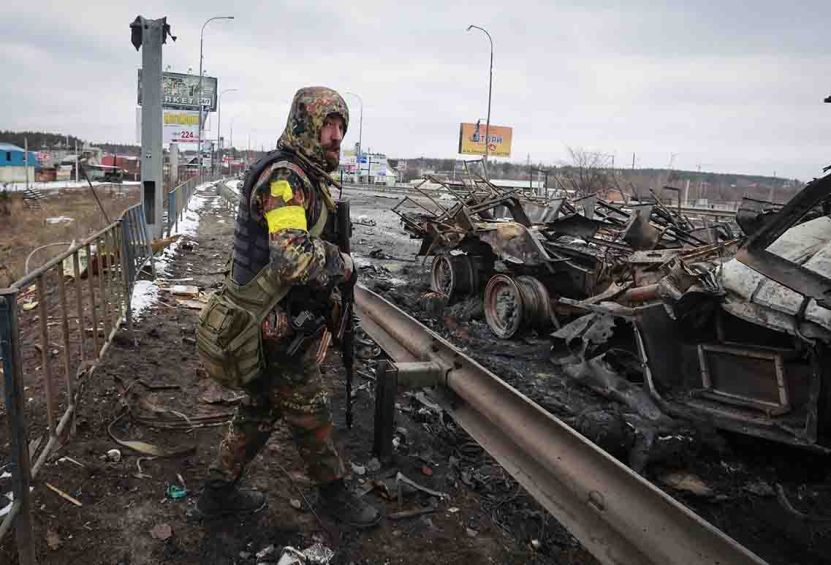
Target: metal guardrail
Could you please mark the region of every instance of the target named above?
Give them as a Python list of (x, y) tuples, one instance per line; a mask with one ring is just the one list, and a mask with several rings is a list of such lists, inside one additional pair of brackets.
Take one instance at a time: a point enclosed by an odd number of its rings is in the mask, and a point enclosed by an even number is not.
[[(760, 558), (618, 461), (413, 318), (376, 294), (358, 285), (355, 289), (356, 309), (363, 328), (396, 363), (379, 373), (376, 403), (376, 422), (391, 424), (396, 385), (436, 386), (439, 393), (449, 396), (447, 406), (452, 417), (547, 510), (566, 528), (602, 563), (614, 564), (699, 565), (764, 563)], [(385, 438), (391, 443), (390, 426), (376, 424), (376, 449), (383, 458)]]
[[(114, 222), (52, 259), (41, 267), (0, 291), (0, 367), (2, 371), (5, 403), (10, 437), (9, 467), (12, 477), (14, 500), (10, 510), (0, 525), (1, 539), (14, 523), (20, 564), (35, 563), (29, 484), (63, 437), (71, 431), (79, 399), (78, 379), (93, 373), (97, 362), (104, 354), (122, 321), (131, 329), (131, 294), (139, 272), (153, 258), (147, 236), (143, 204), (138, 204), (128, 209)], [(28, 431), (45, 425), (48, 439), (40, 451), (29, 452)], [(45, 415), (38, 410), (39, 402), (27, 403), (23, 393), (24, 381), (31, 390), (36, 401), (45, 396)]]
[(178, 222), (186, 208), (195, 189), (198, 185), (214, 181), (222, 178), (222, 175), (203, 175), (202, 177), (196, 176), (192, 177), (173, 188), (168, 192), (167, 199), (167, 213), (166, 232), (168, 236), (176, 231), (178, 226)]
[(226, 202), (229, 207), (235, 207), (239, 204), (240, 197), (239, 193), (232, 189), (228, 187), (226, 182), (222, 182), (218, 184), (218, 192), (223, 198)]

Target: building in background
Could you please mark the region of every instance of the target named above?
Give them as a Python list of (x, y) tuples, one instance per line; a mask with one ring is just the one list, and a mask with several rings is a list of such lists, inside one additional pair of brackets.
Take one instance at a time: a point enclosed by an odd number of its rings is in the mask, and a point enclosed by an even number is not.
[(28, 151), (28, 161), (27, 161), (24, 149), (15, 145), (0, 142), (0, 182), (24, 182), (28, 179), (34, 182), (36, 169), (38, 165), (37, 153), (32, 151)]
[(104, 154), (101, 159), (101, 166), (116, 167), (123, 171), (122, 175), (125, 180), (140, 180), (140, 161), (138, 157), (128, 155)]
[(345, 150), (342, 155), (340, 165), (340, 171), (343, 175), (344, 181), (348, 182), (368, 184), (378, 184), (392, 186), (397, 182), (400, 173), (391, 166), (385, 154), (366, 152), (362, 153), (360, 159), (357, 159), (356, 150)]

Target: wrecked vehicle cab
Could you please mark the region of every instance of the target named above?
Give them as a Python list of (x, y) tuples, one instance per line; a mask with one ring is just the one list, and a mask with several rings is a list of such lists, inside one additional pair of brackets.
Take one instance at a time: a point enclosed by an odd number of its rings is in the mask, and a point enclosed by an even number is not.
[(823, 451), (831, 450), (831, 282), (831, 223), (825, 201), (831, 194), (831, 175), (814, 181), (748, 237), (732, 259), (710, 253), (675, 257), (662, 264), (663, 277), (656, 283), (641, 288), (642, 303), (632, 299), (632, 289), (600, 304), (575, 303), (627, 323), (632, 333), (632, 346), (642, 365), (644, 384), (653, 398), (671, 411), (703, 418), (720, 428)]

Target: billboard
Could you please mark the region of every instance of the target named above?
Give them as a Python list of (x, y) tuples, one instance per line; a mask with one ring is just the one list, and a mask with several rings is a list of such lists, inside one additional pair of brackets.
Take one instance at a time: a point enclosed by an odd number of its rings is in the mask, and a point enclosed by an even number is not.
[[(472, 155), (485, 155), (485, 141), (486, 126), (483, 122), (475, 123), (461, 123), (460, 128), (458, 153)], [(502, 157), (511, 157), (512, 127), (498, 126), (491, 124), (488, 133), (489, 138), (488, 155)]]
[(176, 143), (196, 143), (198, 139), (198, 127), (199, 115), (198, 111), (180, 110), (175, 110), (165, 109), (163, 112), (163, 144)]
[[(164, 72), (162, 78), (162, 104), (163, 108), (187, 110), (199, 110), (199, 76), (188, 74), (169, 72)], [(202, 80), (202, 104), (206, 111), (216, 111), (217, 97), (217, 78), (204, 76)], [(138, 106), (142, 104), (141, 80), (142, 70), (138, 68), (137, 97)]]

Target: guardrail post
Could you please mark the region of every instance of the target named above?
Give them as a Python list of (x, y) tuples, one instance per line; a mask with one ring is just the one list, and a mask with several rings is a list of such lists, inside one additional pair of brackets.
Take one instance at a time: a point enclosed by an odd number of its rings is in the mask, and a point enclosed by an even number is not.
[(376, 373), (376, 379), (373, 449), (373, 453), (383, 462), (388, 462), (392, 459), (393, 451), (394, 418), (395, 412), (395, 399), (398, 383), (398, 371), (394, 364), (387, 361), (378, 362)]
[(31, 471), (28, 449), (28, 440), (24, 412), (24, 404), (20, 352), (19, 331), (17, 317), (17, 291), (10, 289), (0, 290), (0, 361), (3, 373), (4, 385), (4, 398), (10, 437), (10, 459), (14, 498), (14, 503), (19, 504), (18, 514), (15, 520), (16, 534), (19, 562), (23, 565), (36, 565), (30, 491)]

